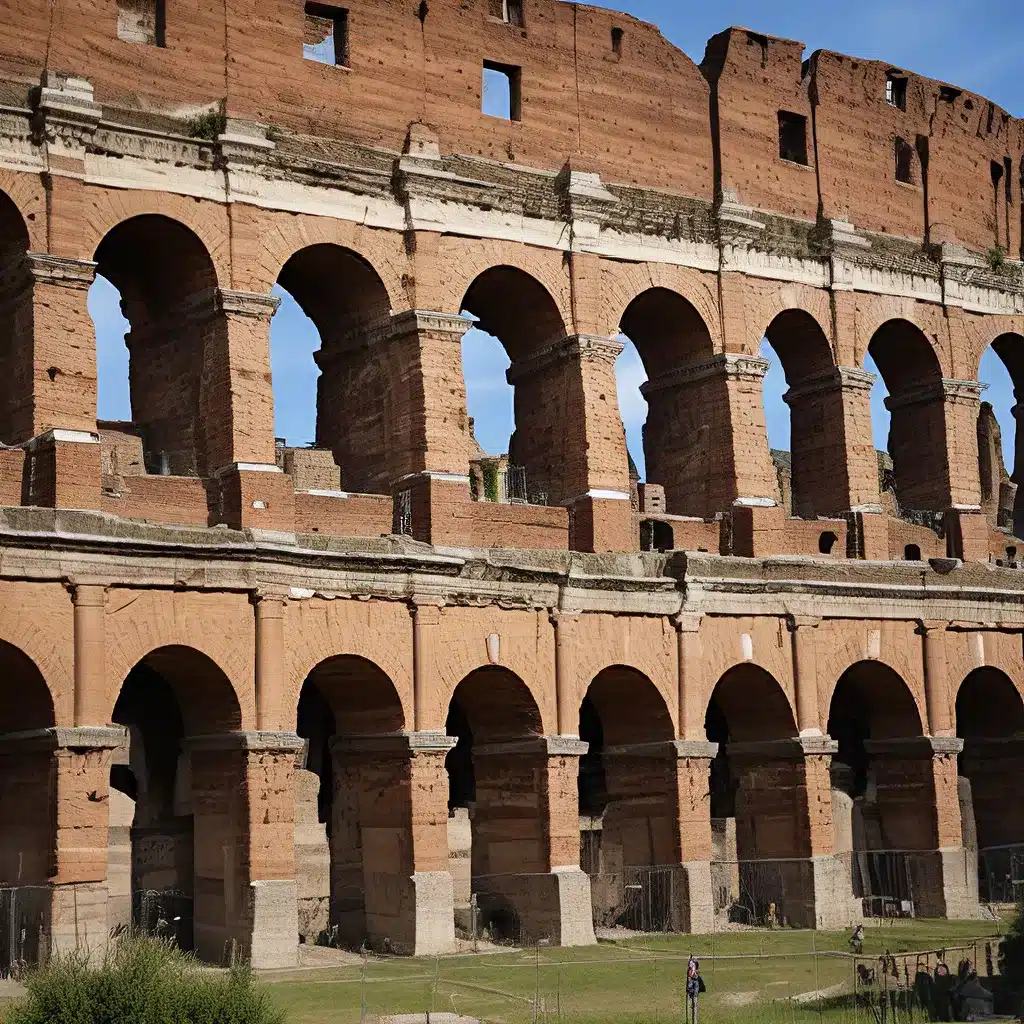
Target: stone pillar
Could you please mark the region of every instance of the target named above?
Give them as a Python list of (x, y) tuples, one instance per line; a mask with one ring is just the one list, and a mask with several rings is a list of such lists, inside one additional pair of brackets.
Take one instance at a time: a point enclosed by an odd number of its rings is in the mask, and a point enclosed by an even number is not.
[(526, 468), (529, 495), (545, 494), (547, 504), (568, 506), (570, 513), (570, 548), (585, 551), (633, 551), (637, 546), (633, 533), (625, 437), (617, 401), (615, 362), (623, 347), (620, 341), (592, 335), (571, 335), (513, 362), (506, 377), (515, 388), (516, 433), (510, 456), (512, 463)]
[(255, 615), (255, 669), (256, 723), (259, 730), (265, 731), (282, 725), (282, 702), (286, 687), (285, 664), (285, 618), (286, 600), (283, 594), (265, 593), (252, 596)]
[(235, 957), (250, 959), (255, 968), (296, 967), (298, 926), (294, 852), (295, 760), (303, 741), (291, 732), (239, 732), (189, 738), (186, 742), (190, 757), (194, 827), (194, 941), (197, 955), (211, 963), (223, 964)]
[(216, 480), (216, 521), (237, 528), (253, 528), (286, 532), (295, 530), (294, 487), (276, 464), (274, 433), (274, 409), (270, 370), (269, 324), (280, 302), (274, 296), (220, 289), (213, 293), (210, 314), (202, 323), (203, 351), (196, 430), (196, 453), (199, 474)]
[(950, 696), (947, 679), (946, 660), (946, 632), (948, 621), (921, 621), (916, 630), (921, 639), (925, 699), (928, 731), (931, 736), (950, 736), (954, 734)]
[(774, 903), (776, 916), (798, 926), (832, 929), (845, 927), (855, 919), (849, 859), (835, 856), (831, 800), (830, 764), (839, 744), (826, 736), (805, 735), (793, 740), (729, 744), (728, 753), (740, 780), (736, 801), (737, 839), (742, 886), (756, 895), (759, 907), (768, 908)]
[(97, 725), (103, 722), (106, 716), (105, 631), (104, 619), (106, 592), (104, 585), (77, 584), (73, 589), (74, 687), (74, 721), (77, 726)]
[(566, 737), (539, 737), (474, 746), (472, 751), (477, 795), (472, 816), (473, 837), (472, 854), (473, 887), (486, 920), (489, 915), (511, 911), (517, 919), (518, 940), (524, 943), (545, 939), (562, 946), (587, 945), (595, 943), (589, 878), (579, 868), (578, 761), (589, 745), (577, 739)]
[(331, 832), (331, 923), (347, 941), (357, 944), (367, 940), (375, 948), (417, 955), (445, 953), (454, 949), (454, 910), (452, 878), (448, 870), (447, 809), (448, 783), (444, 757), (457, 741), (440, 732), (413, 733), (333, 739), (331, 746), (334, 769), (333, 822)]
[(878, 471), (871, 425), (870, 392), (876, 377), (868, 371), (838, 365), (821, 374), (802, 380), (789, 389), (783, 397), (791, 412), (792, 438), (793, 509), (795, 514), (803, 517), (828, 516), (851, 510), (879, 511)]
[(111, 752), (125, 742), (121, 728), (50, 728), (0, 736), (0, 886), (17, 888), (23, 928), (31, 946), (24, 953), (44, 956), (49, 951), (66, 951), (77, 948), (101, 952), (107, 941), (108, 801)]
[(682, 739), (703, 741), (704, 737), (705, 698), (703, 682), (703, 653), (699, 630), (702, 616), (694, 613), (680, 613), (673, 620), (677, 633), (678, 715), (677, 736)]
[(872, 759), (883, 840), (888, 850), (907, 851), (915, 913), (920, 917), (976, 918), (980, 913), (976, 900), (970, 896), (977, 891), (974, 881), (968, 879), (968, 868), (973, 869), (973, 858), (964, 851), (957, 782), (957, 756), (963, 748), (963, 740), (948, 735), (865, 742), (865, 747)]
[(555, 662), (556, 702), (559, 734), (564, 737), (579, 739), (579, 703), (576, 698), (574, 683), (574, 648), (579, 615), (555, 611), (549, 616), (555, 633)]
[(820, 619), (801, 616), (787, 616), (787, 625), (791, 638), (791, 653), (795, 686), (798, 730), (801, 735), (822, 735), (818, 694), (816, 632)]
[(424, 731), (429, 717), (428, 698), (432, 678), (431, 674), (437, 663), (436, 637), (441, 618), (443, 603), (436, 600), (422, 600), (413, 598), (411, 609), (412, 619), (413, 687), (413, 707), (414, 727), (416, 732)]
[(762, 384), (769, 362), (759, 357), (724, 352), (701, 364), (683, 367), (650, 380), (640, 388), (650, 405), (644, 443), (649, 479), (665, 485), (667, 510), (671, 513), (707, 517), (736, 505), (775, 507), (778, 497), (778, 483), (768, 446), (762, 399)]

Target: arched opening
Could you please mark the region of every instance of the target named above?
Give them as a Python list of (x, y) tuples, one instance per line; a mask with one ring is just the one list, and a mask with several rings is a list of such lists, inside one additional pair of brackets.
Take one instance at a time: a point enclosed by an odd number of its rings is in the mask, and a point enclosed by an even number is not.
[(450, 854), (454, 863), (455, 910), (458, 923), (469, 916), (473, 896), (479, 909), (479, 925), (494, 941), (526, 941), (525, 937), (542, 938), (543, 923), (532, 919), (530, 895), (536, 890), (537, 879), (549, 870), (547, 820), (550, 795), (547, 777), (547, 758), (538, 706), (525, 683), (510, 670), (492, 665), (474, 670), (457, 685), (450, 701), (446, 723), (447, 733), (457, 741), (448, 757)]
[(1014, 683), (1000, 670), (990, 667), (974, 669), (964, 680), (956, 694), (956, 734), (965, 742), (959, 761), (961, 796), (962, 809), (973, 808), (973, 831), (970, 820), (964, 822), (965, 846), (979, 852), (979, 878), (982, 900), (995, 903), (1014, 902), (1020, 898), (1020, 881), (1024, 867), (1024, 807), (1019, 796), (1019, 781), (1024, 775), (1024, 700)]
[(26, 224), (14, 202), (0, 191), (0, 338), (4, 339), (0, 349), (0, 443), (10, 445), (28, 440), (33, 433), (32, 396), (34, 390), (32, 281), (27, 253), (31, 244)]
[[(566, 338), (566, 327), (554, 299), (537, 280), (518, 268), (498, 265), (483, 272), (471, 284), (462, 302), (462, 313), (472, 319), (474, 327), (466, 337), (463, 351), (489, 344), (482, 334), (499, 340), (509, 361), (506, 378), (513, 389), (513, 430), (504, 452), (471, 452), (471, 478), (480, 477), (485, 486), (475, 488), (477, 499), (556, 505), (578, 497), (574, 482), (579, 453), (568, 450), (574, 438), (572, 427), (583, 413), (583, 395), (578, 375), (569, 374), (567, 364), (554, 353), (551, 359), (540, 361), (537, 357)], [(480, 360), (474, 351), (471, 375), (464, 372), (468, 403), (474, 411), (474, 432), (500, 448), (500, 424), (506, 406), (499, 396), (491, 409), (487, 398), (482, 398), (477, 363), (499, 370), (501, 359), (490, 342), (488, 356)], [(487, 395), (494, 397), (503, 391), (489, 379)], [(479, 465), (480, 456), (491, 456), (486, 466)]]
[[(285, 470), (294, 476), (298, 489), (344, 490), (368, 493), (389, 493), (396, 474), (395, 436), (389, 426), (401, 412), (393, 407), (399, 396), (395, 388), (390, 299), (380, 276), (363, 257), (336, 244), (324, 243), (309, 246), (292, 255), (281, 270), (275, 290), (283, 299), (271, 326), (271, 349), (275, 402), (275, 423)], [(309, 389), (316, 379), (315, 426), (310, 421), (314, 405)]]
[(223, 671), (207, 656), (189, 647), (167, 646), (148, 653), (126, 676), (114, 707), (111, 721), (126, 728), (127, 742), (113, 754), (110, 780), (109, 925), (130, 925), (175, 941), (184, 949), (195, 949), (204, 957), (219, 963), (232, 925), (227, 908), (241, 906), (246, 894), (227, 851), (234, 851), (238, 841), (230, 812), (230, 790), (241, 785), (225, 762), (225, 750), (205, 746), (203, 739), (240, 730), (241, 712), (234, 689)]
[(684, 880), (680, 877), (679, 808), (673, 721), (663, 698), (649, 677), (630, 667), (614, 666), (601, 671), (592, 681), (580, 707), (579, 736), (589, 747), (580, 760), (579, 807), (581, 830), (581, 863), (590, 877), (595, 921), (599, 927), (649, 931), (677, 931), (688, 903)]
[(0, 639), (0, 677), (5, 695), (0, 703), (0, 888), (5, 889), (5, 908), (10, 916), (5, 922), (5, 934), (0, 940), (0, 977), (18, 961), (35, 965), (47, 951), (44, 944), (45, 928), (49, 918), (49, 895), (47, 884), (53, 872), (53, 853), (56, 840), (56, 778), (53, 769), (53, 753), (49, 744), (31, 740), (27, 735), (56, 725), (53, 702), (46, 681), (36, 664), (20, 649)]
[[(97, 364), (111, 368), (124, 363), (109, 356), (119, 325), (124, 326), (111, 309), (114, 291), (119, 297), (121, 311), (131, 330), (123, 337), (128, 350), (128, 390), (131, 420), (100, 420), (99, 426), (112, 476), (164, 475), (205, 476), (218, 466), (209, 465), (208, 404), (216, 400), (206, 379), (205, 357), (213, 335), (225, 329), (216, 307), (217, 280), (214, 265), (202, 242), (188, 227), (161, 215), (141, 215), (116, 225), (104, 238), (95, 253), (97, 280), (90, 295), (90, 310), (94, 315), (100, 352)], [(103, 386), (105, 396), (116, 405), (118, 390)]]
[(814, 923), (814, 884), (808, 872), (810, 837), (803, 752), (795, 740), (797, 728), (789, 700), (777, 679), (760, 667), (746, 662), (727, 671), (716, 684), (705, 714), (706, 739), (720, 746), (711, 766), (710, 787), (713, 850), (712, 879), (715, 913), (740, 923), (755, 924), (787, 923), (804, 927)]
[(838, 537), (836, 533), (832, 531), (825, 531), (820, 534), (818, 546), (819, 553), (828, 555), (834, 552), (835, 546), (838, 541)]
[(979, 367), (978, 378), (986, 387), (986, 401), (981, 403), (978, 422), (979, 469), (982, 507), (991, 526), (1008, 531), (1018, 538), (1024, 531), (1024, 494), (1020, 494), (1018, 475), (1024, 468), (1024, 431), (1017, 430), (1018, 406), (1024, 393), (1024, 338), (1019, 334), (1007, 333), (997, 337), (983, 355)]
[(722, 470), (717, 460), (730, 454), (717, 449), (719, 421), (725, 413), (715, 402), (722, 398), (720, 381), (690, 370), (707, 363), (715, 355), (710, 331), (695, 307), (678, 293), (655, 286), (633, 299), (622, 316), (620, 332), (634, 345), (647, 380), (640, 389), (647, 403), (647, 415), (642, 434), (646, 481), (665, 487), (666, 509), (669, 513), (707, 516), (719, 510), (720, 499), (715, 478)]
[(910, 689), (896, 671), (877, 661), (862, 661), (847, 669), (838, 682), (831, 698), (827, 731), (839, 746), (832, 762), (832, 802), (837, 854), (852, 856), (853, 894), (862, 900), (864, 911), (875, 916), (923, 912), (929, 902), (923, 889), (923, 863), (906, 851), (935, 849), (934, 783), (931, 772), (931, 749), (924, 740), (921, 717)]
[(770, 438), (774, 435), (786, 438), (789, 450), (781, 450), (772, 445), (772, 452), (784, 505), (796, 516), (807, 518), (843, 511), (846, 499), (842, 393), (828, 339), (813, 316), (801, 309), (789, 309), (778, 314), (768, 327), (761, 349), (762, 356), (771, 359), (773, 353), (781, 367), (788, 390), (777, 397), (773, 392), (782, 383), (775, 380), (771, 368), (766, 375), (763, 390), (766, 420)]
[(884, 403), (890, 414), (887, 449), (892, 462), (893, 488), (900, 516), (915, 518), (916, 513), (941, 511), (949, 506), (951, 490), (947, 448), (944, 386), (939, 360), (928, 339), (918, 327), (908, 321), (896, 319), (885, 322), (873, 335), (868, 350), (889, 394)]
[(372, 662), (358, 656), (342, 655), (327, 659), (315, 667), (303, 683), (297, 709), (297, 732), (305, 741), (304, 763), (296, 774), (295, 843), (300, 941), (358, 948), (366, 940), (377, 946), (388, 936), (398, 945), (401, 939), (394, 925), (387, 929), (382, 922), (399, 916), (394, 875), (402, 875), (396, 866), (381, 862), (378, 840), (388, 830), (407, 837), (411, 825), (405, 795), (408, 751), (403, 749), (404, 712), (397, 691), (387, 674)]
[(921, 550), (919, 546), (915, 544), (906, 544), (904, 550), (904, 561), (921, 561)]

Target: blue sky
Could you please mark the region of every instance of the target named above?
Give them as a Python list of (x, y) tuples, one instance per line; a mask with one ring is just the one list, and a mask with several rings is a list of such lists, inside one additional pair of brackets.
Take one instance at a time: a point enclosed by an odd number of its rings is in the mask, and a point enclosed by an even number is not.
[[(824, 4), (817, 0), (788, 0), (784, 3), (740, 0), (698, 5), (680, 0), (608, 0), (602, 5), (657, 24), (663, 34), (699, 63), (708, 37), (731, 25), (742, 25), (769, 34), (803, 40), (809, 53), (818, 48), (833, 49), (864, 58), (877, 59), (981, 93), (1016, 115), (1024, 115), (1024, 76), (1020, 71), (1020, 50), (1024, 35), (1024, 5), (1003, 0), (975, 0), (970, 6), (945, 0), (862, 0), (855, 4)], [(276, 411), (276, 433), (299, 445), (313, 439), (317, 369), (311, 355), (320, 344), (315, 328), (286, 293), (277, 290), (283, 301), (272, 325), (271, 351)], [(473, 329), (462, 342), (469, 414), (475, 418), (478, 439), (487, 451), (506, 452), (513, 423), (511, 390), (504, 381), (508, 360), (497, 340)], [(117, 292), (101, 278), (90, 293), (90, 310), (97, 325), (100, 379), (100, 418), (130, 419), (126, 349), (122, 341), (127, 325), (119, 314)], [(634, 348), (628, 344), (616, 367), (620, 404), (631, 453), (643, 473), (640, 433), (647, 409), (638, 389), (645, 377)], [(978, 378), (990, 386), (983, 398), (992, 402), (1002, 428), (1008, 469), (1012, 470), (1013, 420), (1009, 411), (1014, 401), (1008, 375), (997, 357), (987, 351)], [(771, 446), (789, 448), (789, 415), (781, 397), (786, 385), (780, 366), (766, 344), (762, 350), (773, 362), (765, 382), (765, 407)], [(872, 394), (875, 447), (885, 448), (889, 418), (883, 406), (884, 390), (879, 381)], [(489, 87), (487, 103), (502, 104), (501, 89)]]

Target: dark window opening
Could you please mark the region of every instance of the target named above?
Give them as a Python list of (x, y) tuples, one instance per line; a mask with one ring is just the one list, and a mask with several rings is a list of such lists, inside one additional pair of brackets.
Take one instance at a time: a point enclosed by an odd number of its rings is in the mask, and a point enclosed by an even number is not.
[(995, 113), (995, 108), (993, 103), (989, 101), (987, 112), (986, 133), (991, 134), (993, 129), (993, 125)]
[(521, 68), (514, 66), (485, 61), (483, 67), (482, 112), (486, 115), (513, 121), (521, 121)]
[(778, 114), (779, 132), (779, 151), (781, 159), (804, 165), (808, 165), (807, 144), (807, 116), (781, 110)]
[(949, 103), (953, 103), (958, 99), (961, 94), (961, 90), (948, 86), (940, 86), (939, 96), (942, 101)]
[(349, 46), (348, 13), (347, 9), (316, 3), (306, 3), (303, 45), (303, 59), (327, 65), (349, 67)]
[(835, 545), (838, 540), (837, 534), (831, 531), (827, 531), (820, 534), (818, 548), (820, 553), (825, 554), (831, 554)]
[(117, 0), (117, 35), (120, 40), (139, 44), (165, 47), (165, 0)]
[(489, 0), (488, 12), (491, 17), (517, 27), (524, 28), (524, 0)]
[(895, 142), (895, 172), (897, 181), (914, 184), (913, 166), (915, 149), (904, 138), (896, 137)]
[(905, 546), (904, 553), (904, 560), (909, 561), (921, 561), (921, 555), (920, 546), (913, 544), (909, 544)]
[(640, 525), (640, 547), (642, 551), (655, 551), (662, 552), (674, 550), (674, 533), (671, 524), (663, 521), (655, 520), (643, 520)]
[(611, 36), (612, 50), (616, 56), (621, 56), (624, 33), (624, 29), (614, 26), (611, 30)]
[(891, 73), (886, 78), (886, 86), (885, 97), (888, 104), (901, 110), (906, 110), (907, 86), (907, 78)]
[(760, 49), (760, 63), (762, 68), (767, 67), (768, 49), (768, 37), (762, 34), (747, 31), (747, 35), (748, 45), (757, 45)]
[(1004, 168), (1004, 177), (1006, 201), (1009, 206), (1013, 201), (1012, 184), (1012, 161), (1010, 157), (1005, 157), (1003, 162)]

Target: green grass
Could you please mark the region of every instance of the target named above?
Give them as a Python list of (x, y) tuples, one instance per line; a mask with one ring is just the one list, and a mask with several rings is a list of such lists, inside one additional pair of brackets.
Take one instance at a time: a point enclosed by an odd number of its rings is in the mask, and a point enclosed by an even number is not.
[[(853, 1006), (853, 963), (848, 953), (848, 932), (768, 931), (696, 936), (649, 936), (579, 949), (547, 949), (433, 960), (369, 960), (364, 967), (333, 968), (279, 976), (270, 985), (271, 996), (287, 1013), (289, 1024), (358, 1023), (363, 1009), (371, 1017), (407, 1012), (454, 1011), (486, 1021), (528, 1024), (534, 1020), (534, 996), (540, 995), (538, 1018), (548, 1024), (620, 1024), (682, 1021), (681, 993), (688, 954), (700, 956), (708, 992), (701, 1000), (701, 1022), (763, 1022), (767, 1024), (835, 1024), (874, 1023), (870, 1008)], [(978, 939), (978, 963), (984, 975), (984, 939), (995, 934), (996, 922), (899, 921), (866, 929), (864, 957), (969, 945), (969, 952), (949, 954), (953, 966), (964, 954), (974, 961), (973, 942)], [(845, 991), (823, 1000), (800, 1003), (790, 997), (843, 985)], [(903, 1013), (889, 1021), (910, 1024), (911, 1017)]]

